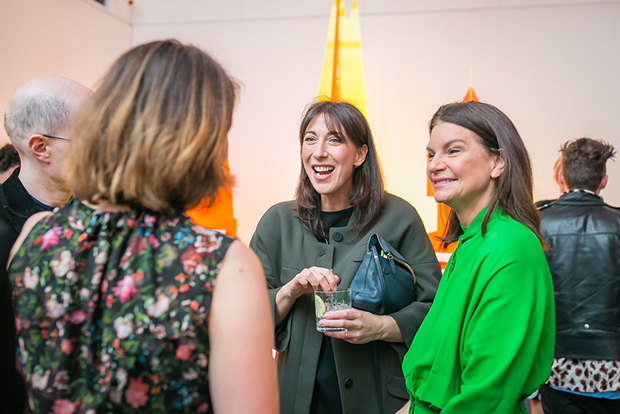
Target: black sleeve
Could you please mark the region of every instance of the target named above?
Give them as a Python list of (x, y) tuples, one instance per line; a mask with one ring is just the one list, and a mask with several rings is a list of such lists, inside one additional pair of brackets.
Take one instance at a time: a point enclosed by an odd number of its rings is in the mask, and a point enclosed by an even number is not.
[(0, 399), (3, 407), (2, 412), (20, 414), (24, 412), (26, 401), (26, 388), (22, 375), (16, 370), (16, 356), (17, 344), (14, 312), (12, 302), (12, 290), (6, 269), (11, 248), (16, 239), (13, 228), (4, 221), (0, 219), (0, 332), (4, 338), (0, 343)]

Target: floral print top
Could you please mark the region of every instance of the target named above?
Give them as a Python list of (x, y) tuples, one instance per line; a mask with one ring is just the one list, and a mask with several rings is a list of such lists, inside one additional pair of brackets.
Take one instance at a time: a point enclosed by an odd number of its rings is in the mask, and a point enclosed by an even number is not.
[(233, 239), (215, 231), (196, 226), (185, 215), (156, 213), (138, 210), (116, 213), (95, 211), (76, 200), (71, 201), (37, 224), (13, 259), (9, 271), (13, 285), (18, 341), (33, 412), (61, 414), (82, 413), (212, 413), (207, 374), (209, 356), (208, 321), (211, 299), (219, 265)]

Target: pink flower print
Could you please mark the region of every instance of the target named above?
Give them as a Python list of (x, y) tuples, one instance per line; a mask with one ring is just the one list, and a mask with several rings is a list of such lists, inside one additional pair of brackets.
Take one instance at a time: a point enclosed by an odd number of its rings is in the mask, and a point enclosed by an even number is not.
[(125, 392), (125, 398), (127, 402), (132, 408), (137, 409), (140, 407), (145, 405), (148, 400), (148, 396), (147, 393), (149, 389), (148, 385), (143, 383), (141, 379), (136, 380), (132, 378), (126, 391)]
[(51, 229), (46, 232), (42, 237), (41, 249), (46, 251), (49, 247), (54, 246), (59, 243), (59, 236), (63, 233), (60, 227), (56, 225)]
[(198, 372), (196, 371), (190, 371), (188, 372), (183, 372), (183, 378), (188, 381), (192, 381), (196, 379), (198, 376)]
[(170, 298), (163, 294), (157, 294), (155, 300), (153, 304), (147, 307), (147, 311), (148, 315), (155, 318), (159, 317), (163, 314), (168, 311), (170, 302)]
[(39, 282), (39, 278), (38, 274), (33, 274), (30, 268), (28, 266), (24, 271), (24, 277), (23, 281), (25, 288), (29, 289), (33, 289), (38, 286)]
[(204, 403), (200, 405), (198, 409), (198, 413), (205, 413), (207, 412), (209, 408), (209, 404), (206, 402), (204, 402)]
[(108, 258), (108, 252), (106, 251), (101, 251), (96, 255), (95, 259), (95, 263), (99, 265), (105, 264)]
[(162, 325), (155, 325), (151, 324), (149, 327), (150, 331), (159, 339), (163, 339), (164, 338), (166, 334), (166, 330), (164, 326)]
[(42, 390), (47, 387), (48, 380), (50, 375), (50, 371), (48, 370), (41, 374), (40, 374), (36, 372), (32, 374), (30, 381), (31, 383), (33, 388), (37, 389)]
[(118, 317), (114, 322), (114, 327), (116, 332), (119, 339), (124, 339), (128, 337), (133, 331), (133, 321), (129, 318), (126, 319), (122, 317)]
[(70, 355), (74, 347), (70, 340), (65, 338), (66, 339), (62, 339), (61, 344), (61, 354)]
[[(194, 245), (197, 251), (201, 253), (209, 253), (219, 248), (223, 239), (217, 233), (213, 231), (207, 230), (202, 235), (197, 237)], [(196, 229), (196, 227), (193, 228)]]
[(129, 299), (131, 294), (139, 292), (135, 287), (134, 280), (132, 276), (125, 276), (122, 280), (118, 281), (116, 287), (113, 288), (114, 296), (118, 297), (120, 302), (123, 303)]
[(145, 215), (144, 220), (145, 224), (149, 225), (153, 225), (156, 221), (156, 217), (152, 215)]
[(160, 244), (156, 237), (152, 234), (150, 235), (149, 236), (148, 241), (151, 246), (155, 248), (157, 248), (161, 245)]
[(188, 246), (186, 250), (182, 253), (181, 257), (181, 261), (183, 266), (184, 272), (187, 274), (191, 274), (199, 262), (202, 258), (196, 251), (196, 249), (192, 246)]
[(75, 310), (71, 315), (70, 321), (74, 324), (79, 324), (83, 322), (86, 318), (86, 316), (83, 310)]
[(58, 302), (54, 296), (47, 301), (45, 305), (46, 309), (46, 315), (51, 318), (55, 319), (60, 317), (65, 314), (65, 307), (62, 303), (58, 303)]
[(52, 410), (53, 414), (72, 414), (75, 410), (75, 405), (70, 401), (66, 399), (57, 399), (59, 400), (55, 400)]
[(54, 388), (61, 389), (67, 389), (69, 385), (69, 378), (68, 373), (66, 370), (62, 370), (57, 373), (54, 382)]
[(191, 356), (192, 350), (196, 348), (194, 344), (189, 344), (191, 345), (179, 345), (176, 352), (175, 359), (176, 360), (188, 361)]
[(60, 253), (59, 259), (51, 261), (52, 270), (55, 276), (64, 277), (69, 271), (74, 269), (74, 261), (71, 252), (67, 250), (65, 250)]
[(201, 353), (198, 356), (199, 367), (205, 368), (207, 366), (208, 360), (207, 356), (203, 353)]

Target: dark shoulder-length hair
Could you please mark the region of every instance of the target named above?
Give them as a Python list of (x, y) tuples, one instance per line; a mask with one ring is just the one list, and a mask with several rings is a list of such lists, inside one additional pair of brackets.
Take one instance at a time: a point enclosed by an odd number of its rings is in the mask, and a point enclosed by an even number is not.
[[(301, 122), (299, 137), (301, 146), (306, 131), (309, 125), (316, 116), (323, 115), (329, 132), (340, 138), (351, 141), (357, 148), (367, 145), (368, 151), (364, 162), (354, 170), (352, 178), (353, 182), (352, 189), (349, 195), (349, 202), (354, 207), (353, 215), (355, 227), (361, 229), (371, 222), (380, 211), (384, 197), (384, 185), (378, 158), (371, 131), (367, 121), (363, 114), (352, 104), (345, 102), (319, 101), (308, 106)], [(302, 159), (301, 171), (296, 192), (296, 207), (299, 220), (306, 227), (318, 238), (328, 238), (321, 219), (321, 196), (314, 188), (304, 168)]]
[[(492, 197), (482, 222), (482, 234), (485, 234), (487, 224), (492, 214), (500, 206), (504, 214), (523, 224), (535, 233), (545, 249), (547, 245), (540, 231), (540, 216), (533, 203), (533, 181), (531, 163), (527, 150), (516, 128), (510, 119), (501, 111), (493, 105), (477, 102), (451, 103), (440, 107), (434, 115), (430, 122), (429, 128), (431, 132), (439, 123), (446, 122), (458, 125), (473, 132), (487, 152), (491, 154), (498, 154), (503, 160), (505, 165), (502, 173), (497, 179)], [(463, 232), (455, 212), (451, 211), (449, 216), (446, 236), (441, 239), (445, 246), (457, 240)]]

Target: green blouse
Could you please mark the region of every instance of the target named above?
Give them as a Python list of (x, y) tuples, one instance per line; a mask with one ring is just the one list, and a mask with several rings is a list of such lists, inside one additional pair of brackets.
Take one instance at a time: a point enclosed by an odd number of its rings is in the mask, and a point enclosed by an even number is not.
[(553, 358), (555, 319), (552, 281), (542, 247), (534, 233), (521, 224), (495, 210), (488, 223), (484, 237), (481, 231), (481, 223), (486, 207), (476, 217), (460, 238), (458, 247), (452, 255), (440, 283), (434, 303), (419, 329), (403, 362), (403, 371), (412, 402), (410, 413), (526, 413), (523, 400), (549, 378)]

